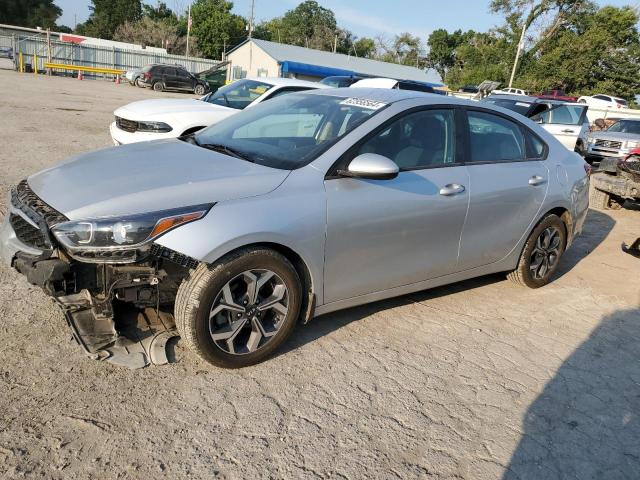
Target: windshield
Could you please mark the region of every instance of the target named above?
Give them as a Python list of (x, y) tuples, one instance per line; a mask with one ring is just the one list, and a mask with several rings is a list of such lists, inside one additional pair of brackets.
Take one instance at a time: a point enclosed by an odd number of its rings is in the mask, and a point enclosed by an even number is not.
[(268, 83), (252, 80), (243, 79), (221, 88), (206, 98), (205, 101), (214, 104), (241, 110), (245, 108), (255, 100), (273, 87), (273, 85)]
[(489, 97), (483, 100), (483, 101), (515, 112), (525, 116), (533, 104), (529, 102), (520, 101), (509, 99), (503, 99)]
[(258, 105), (211, 126), (198, 133), (193, 140), (202, 147), (233, 152), (237, 156), (268, 167), (290, 170), (302, 167), (310, 162), (341, 138), (387, 105), (382, 103), (354, 98), (347, 98), (301, 93), (292, 93)]
[(607, 130), (609, 132), (628, 133), (640, 135), (640, 121), (626, 120), (622, 120), (610, 126)]

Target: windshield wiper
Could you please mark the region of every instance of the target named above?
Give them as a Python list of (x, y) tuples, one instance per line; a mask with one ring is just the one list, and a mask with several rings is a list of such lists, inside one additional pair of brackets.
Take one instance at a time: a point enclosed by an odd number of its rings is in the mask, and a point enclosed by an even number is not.
[(253, 159), (245, 154), (225, 145), (220, 144), (200, 143), (194, 138), (197, 145), (204, 148), (231, 156), (254, 163), (255, 163)]

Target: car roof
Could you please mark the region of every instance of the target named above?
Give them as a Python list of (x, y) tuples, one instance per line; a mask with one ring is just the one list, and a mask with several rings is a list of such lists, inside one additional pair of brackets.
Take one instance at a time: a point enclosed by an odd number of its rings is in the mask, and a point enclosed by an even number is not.
[(261, 82), (269, 83), (275, 86), (303, 86), (313, 88), (332, 88), (318, 82), (295, 79), (291, 78), (273, 77), (247, 77), (244, 79)]
[(424, 105), (433, 104), (438, 104), (478, 106), (478, 102), (458, 98), (451, 96), (445, 96), (435, 93), (430, 93), (412, 90), (377, 88), (359, 88), (346, 87), (342, 88), (331, 88), (320, 91), (303, 92), (307, 95), (326, 95), (343, 98), (353, 98), (367, 100), (389, 104), (404, 100), (418, 98), (424, 100)]

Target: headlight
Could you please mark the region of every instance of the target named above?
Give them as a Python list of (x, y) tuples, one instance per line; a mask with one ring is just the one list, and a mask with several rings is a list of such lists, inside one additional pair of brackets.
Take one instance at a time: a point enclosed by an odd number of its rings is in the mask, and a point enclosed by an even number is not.
[[(107, 252), (117, 252), (128, 251), (132, 252), (171, 230), (177, 227), (204, 217), (212, 206), (208, 204), (191, 207), (130, 216), (104, 218), (89, 220), (65, 222), (54, 226), (51, 230), (56, 238), (69, 252), (73, 257), (75, 252), (92, 251), (100, 254), (100, 258), (109, 261)], [(86, 258), (84, 254), (80, 257)]]
[(588, 144), (594, 144), (595, 142), (595, 138), (591, 137), (589, 137), (588, 140)]
[(629, 149), (633, 149), (638, 148), (640, 147), (640, 141), (627, 141), (626, 143), (626, 147)]
[(166, 123), (162, 122), (144, 122), (140, 121), (138, 124), (138, 131), (142, 132), (165, 133), (172, 131), (172, 127)]

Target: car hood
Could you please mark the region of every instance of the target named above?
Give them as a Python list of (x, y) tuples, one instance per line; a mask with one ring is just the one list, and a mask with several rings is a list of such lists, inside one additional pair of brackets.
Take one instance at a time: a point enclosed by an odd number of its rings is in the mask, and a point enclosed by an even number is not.
[(32, 190), (45, 202), (68, 218), (74, 220), (143, 213), (262, 195), (274, 190), (287, 178), (289, 171), (266, 167), (209, 150), (175, 139), (168, 139), (127, 145), (100, 150), (78, 156), (29, 177), (28, 182)]
[(219, 113), (223, 115), (227, 115), (238, 112), (238, 110), (202, 101), (194, 98), (188, 99), (155, 99), (138, 101), (126, 105), (114, 111), (115, 115), (126, 119), (138, 121), (161, 117), (176, 114)]
[(602, 131), (597, 132), (593, 132), (591, 135), (592, 138), (597, 139), (607, 140), (626, 141), (630, 140), (633, 141), (640, 141), (640, 135), (631, 133), (612, 132)]

